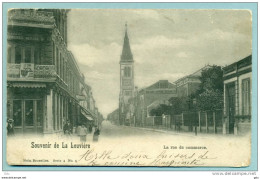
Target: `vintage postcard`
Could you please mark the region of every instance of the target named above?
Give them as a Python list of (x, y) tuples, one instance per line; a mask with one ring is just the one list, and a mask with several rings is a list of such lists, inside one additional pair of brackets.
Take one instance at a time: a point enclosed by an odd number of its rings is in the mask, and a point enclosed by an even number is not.
[(254, 83), (252, 76), (253, 63), (252, 36), (252, 11), (244, 9), (128, 9), (40, 8), (11, 8), (3, 15), (7, 18), (5, 47), (6, 55), (4, 59), (6, 80), (6, 108), (4, 122), (6, 145), (6, 161), (9, 166), (92, 166), (141, 167), (247, 167), (251, 165), (252, 121), (256, 119), (252, 114), (254, 93), (252, 91)]

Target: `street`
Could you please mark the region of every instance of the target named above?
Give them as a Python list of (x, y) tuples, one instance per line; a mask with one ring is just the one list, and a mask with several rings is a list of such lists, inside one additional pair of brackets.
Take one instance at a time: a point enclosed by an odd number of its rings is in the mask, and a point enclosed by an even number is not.
[(140, 140), (140, 139), (144, 141), (150, 140), (159, 142), (172, 141), (185, 142), (185, 141), (189, 142), (193, 141), (194, 142), (198, 141), (201, 145), (201, 142), (205, 143), (209, 140), (216, 140), (224, 142), (227, 140), (235, 140), (241, 138), (237, 136), (232, 135), (212, 134), (199, 133), (196, 137), (194, 132), (184, 132), (178, 133), (174, 131), (168, 131), (160, 129), (145, 128), (128, 126), (119, 126), (111, 124), (111, 122), (105, 119), (102, 123), (101, 128), (101, 132), (99, 137), (99, 141), (109, 140), (114, 139), (124, 139), (131, 138), (131, 140)]
[(152, 131), (152, 130), (129, 126), (119, 126), (111, 124), (111, 122), (107, 120), (104, 120), (102, 124), (102, 128), (101, 137), (113, 137), (111, 138), (118, 137), (123, 137), (136, 136), (140, 136), (144, 137), (144, 136), (148, 137), (153, 137), (159, 135), (166, 135), (160, 132)]
[[(16, 137), (8, 139), (7, 146), (10, 156), (9, 162), (14, 157), (21, 154), (26, 159), (31, 160), (35, 159), (40, 160), (42, 159), (52, 161), (53, 159), (62, 161), (69, 159), (79, 160), (80, 164), (85, 165), (94, 165), (123, 166), (128, 165), (136, 166), (139, 161), (142, 165), (161, 166), (178, 165), (178, 162), (184, 162), (182, 165), (189, 165), (185, 162), (192, 162), (188, 164), (193, 166), (192, 160), (201, 161), (198, 165), (215, 166), (222, 165), (224, 160), (226, 166), (244, 166), (248, 165), (248, 158), (250, 155), (250, 140), (249, 136), (220, 135), (204, 134), (195, 136), (193, 133), (176, 133), (173, 131), (165, 131), (161, 130), (126, 126), (117, 126), (110, 123), (110, 121), (104, 120), (101, 125), (101, 129), (98, 141), (93, 141), (93, 133), (88, 133), (86, 142), (81, 142), (78, 134), (68, 135), (60, 134), (51, 136), (51, 138), (46, 136), (41, 138), (33, 136), (24, 138), (24, 136)], [(48, 153), (43, 157), (42, 153), (47, 146)], [(171, 156), (178, 157), (174, 160), (171, 159)], [(79, 165), (79, 163), (69, 163), (75, 165)], [(32, 158), (31, 155), (40, 156)], [(80, 160), (84, 155), (84, 160)], [(19, 148), (13, 147), (14, 146), (19, 146)], [(26, 152), (22, 149), (26, 148)], [(142, 157), (146, 157), (145, 161)]]

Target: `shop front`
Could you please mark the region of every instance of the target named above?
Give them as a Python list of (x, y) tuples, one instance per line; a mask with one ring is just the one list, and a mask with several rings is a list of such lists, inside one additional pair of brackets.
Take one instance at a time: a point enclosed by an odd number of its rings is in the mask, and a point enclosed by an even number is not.
[(43, 134), (44, 110), (44, 95), (45, 89), (34, 86), (31, 85), (32, 88), (11, 88), (8, 90), (7, 109), (7, 120), (12, 120), (13, 122), (14, 130), (15, 134)]
[(93, 117), (88, 111), (81, 107), (81, 118), (80, 122), (82, 126), (83, 124), (87, 127), (89, 128), (94, 126), (94, 119)]

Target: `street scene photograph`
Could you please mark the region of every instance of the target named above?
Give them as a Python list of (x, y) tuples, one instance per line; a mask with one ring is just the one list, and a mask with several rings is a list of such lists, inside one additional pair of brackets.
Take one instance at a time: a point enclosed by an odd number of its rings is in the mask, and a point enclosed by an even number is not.
[(6, 65), (6, 102), (5, 120), (6, 158), (8, 165), (49, 166), (111, 166), (126, 167), (131, 166), (148, 167), (248, 167), (251, 163), (252, 117), (252, 101), (254, 97), (252, 90), (254, 83), (252, 79), (252, 31), (252, 11), (244, 9), (230, 10), (226, 9), (81, 9), (14, 8), (8, 10), (6, 32), (6, 56), (3, 60)]

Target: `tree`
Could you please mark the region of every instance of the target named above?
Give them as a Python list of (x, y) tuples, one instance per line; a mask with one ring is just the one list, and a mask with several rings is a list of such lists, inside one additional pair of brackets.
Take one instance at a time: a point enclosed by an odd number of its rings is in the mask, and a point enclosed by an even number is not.
[(222, 109), (223, 107), (223, 91), (224, 87), (223, 80), (223, 71), (221, 67), (215, 65), (211, 67), (202, 71), (200, 79), (201, 80), (201, 84), (199, 89), (195, 95), (196, 101), (196, 105), (199, 110), (211, 110)]
[(206, 91), (211, 90), (215, 91), (218, 90), (219, 92), (223, 92), (223, 71), (221, 66), (219, 66), (213, 65), (212, 67), (202, 70), (201, 76), (200, 79), (201, 83), (199, 93), (202, 93)]
[(197, 98), (197, 108), (201, 110), (211, 110), (222, 109), (223, 107), (223, 92), (221, 92), (218, 90), (207, 90), (200, 94), (199, 95)]
[(169, 103), (171, 104), (171, 115), (179, 114), (186, 110), (188, 110), (188, 104), (187, 102), (188, 98), (186, 97), (173, 97), (169, 99)]

